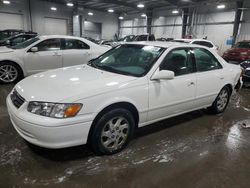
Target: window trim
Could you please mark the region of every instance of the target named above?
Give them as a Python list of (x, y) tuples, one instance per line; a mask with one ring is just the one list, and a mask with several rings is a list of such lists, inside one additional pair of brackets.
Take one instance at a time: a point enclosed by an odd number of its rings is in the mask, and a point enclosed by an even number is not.
[[(193, 60), (196, 72), (199, 73), (213, 71), (223, 69), (223, 67), (219, 60), (215, 57), (213, 53), (212, 53), (208, 50), (204, 48), (200, 47), (192, 47), (190, 51), (192, 53), (190, 53), (192, 57), (192, 61)], [(216, 59), (217, 62), (220, 68), (218, 68), (210, 70), (202, 71), (198, 71), (197, 66), (195, 55), (193, 50), (195, 49), (201, 49), (207, 52), (211, 55), (212, 55), (213, 58)]]
[[(63, 38), (61, 41), (61, 50), (90, 50), (90, 45), (89, 45), (85, 42), (81, 40), (77, 39), (67, 38)], [(88, 48), (80, 49), (66, 49), (66, 40), (74, 40), (79, 41), (85, 44)]]
[(170, 53), (173, 51), (177, 50), (181, 50), (185, 49), (183, 50), (187, 49), (187, 52), (189, 52), (191, 52), (189, 54), (187, 53), (188, 56), (188, 59), (192, 65), (192, 70), (193, 68), (192, 72), (185, 74), (179, 75), (175, 75), (175, 77), (177, 77), (189, 75), (197, 72), (196, 69), (196, 65), (193, 58), (191, 54), (192, 54), (191, 50), (193, 49), (190, 47), (178, 47), (176, 48), (175, 48), (169, 51), (165, 56), (158, 67), (159, 71), (161, 71), (161, 68), (160, 68), (163, 63), (165, 59), (169, 54)]
[[(60, 49), (58, 50), (62, 50), (62, 38), (47, 38), (49, 39), (45, 39), (41, 41), (37, 41), (39, 42), (35, 44), (30, 47), (27, 51), (28, 53), (30, 52), (34, 53), (30, 50), (34, 47), (38, 47), (36, 46), (43, 42), (47, 40), (56, 39), (58, 39), (60, 42)], [(39, 51), (39, 50), (36, 52), (52, 52), (50, 51)], [(56, 51), (58, 51), (57, 49)]]

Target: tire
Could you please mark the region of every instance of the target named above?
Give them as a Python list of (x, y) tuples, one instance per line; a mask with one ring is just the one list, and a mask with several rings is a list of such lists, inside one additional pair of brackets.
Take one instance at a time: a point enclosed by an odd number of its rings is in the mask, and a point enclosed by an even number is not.
[(23, 77), (23, 73), (21, 69), (16, 63), (10, 62), (0, 62), (0, 83), (2, 84), (6, 84), (15, 83), (22, 79)]
[(230, 89), (226, 86), (222, 88), (222, 89), (215, 100), (212, 105), (209, 109), (213, 114), (219, 114), (224, 112), (228, 105), (230, 99), (231, 93)]
[(94, 152), (98, 155), (109, 155), (117, 153), (124, 149), (128, 144), (130, 140), (131, 140), (134, 133), (135, 125), (135, 121), (131, 112), (125, 109), (121, 108), (117, 108), (115, 109), (111, 109), (113, 110), (107, 112), (103, 115), (97, 120), (93, 130), (91, 134), (90, 140), (90, 144)]

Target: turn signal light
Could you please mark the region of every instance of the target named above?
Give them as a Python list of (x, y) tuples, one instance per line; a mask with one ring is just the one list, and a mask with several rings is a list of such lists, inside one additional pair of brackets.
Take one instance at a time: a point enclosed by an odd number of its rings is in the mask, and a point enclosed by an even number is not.
[(73, 117), (78, 113), (81, 108), (81, 105), (77, 104), (74, 104), (70, 106), (64, 111), (64, 116), (65, 118), (69, 117)]

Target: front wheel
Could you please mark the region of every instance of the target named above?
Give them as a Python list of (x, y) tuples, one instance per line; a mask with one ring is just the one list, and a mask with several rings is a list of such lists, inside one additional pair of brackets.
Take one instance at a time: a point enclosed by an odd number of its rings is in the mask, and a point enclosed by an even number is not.
[(135, 122), (133, 117), (130, 111), (121, 108), (117, 108), (110, 111), (104, 114), (97, 122), (94, 126), (94, 129), (91, 136), (91, 144), (93, 149), (96, 154), (100, 154), (101, 155), (106, 154), (108, 155), (116, 153), (122, 150), (126, 147), (133, 135), (134, 130), (135, 126)]
[(217, 97), (213, 104), (209, 109), (212, 113), (218, 114), (224, 112), (229, 102), (230, 97), (231, 93), (228, 87), (225, 86), (220, 92)]

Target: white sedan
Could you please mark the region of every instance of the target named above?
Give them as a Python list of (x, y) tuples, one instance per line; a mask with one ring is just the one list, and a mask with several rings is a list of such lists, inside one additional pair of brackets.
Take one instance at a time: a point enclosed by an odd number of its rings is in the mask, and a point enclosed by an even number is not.
[(207, 47), (217, 52), (218, 52), (218, 46), (217, 46), (212, 42), (208, 40), (202, 39), (176, 39), (170, 42), (175, 42), (186, 43), (199, 45)]
[(87, 63), (90, 59), (95, 58), (102, 54), (111, 48), (100, 46), (90, 41), (83, 38), (67, 36), (58, 35), (58, 36), (51, 35), (49, 36), (40, 36), (29, 40), (23, 43), (17, 45), (11, 48), (4, 48), (0, 49), (0, 83), (10, 83), (15, 82), (26, 76), (51, 69), (59, 68)]
[(128, 143), (132, 137), (135, 129), (167, 118), (202, 108), (208, 108), (215, 113), (222, 113), (226, 108), (231, 95), (237, 84), (241, 82), (241, 66), (228, 64), (216, 53), (203, 46), (160, 42), (143, 42), (126, 44), (114, 48), (86, 65), (63, 68), (33, 75), (23, 80), (17, 84), (7, 98), (7, 105), (11, 121), (15, 129), (25, 140), (36, 145), (48, 148), (61, 148), (90, 143), (95, 152), (101, 154), (111, 154), (121, 151)]

